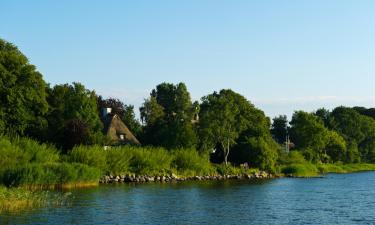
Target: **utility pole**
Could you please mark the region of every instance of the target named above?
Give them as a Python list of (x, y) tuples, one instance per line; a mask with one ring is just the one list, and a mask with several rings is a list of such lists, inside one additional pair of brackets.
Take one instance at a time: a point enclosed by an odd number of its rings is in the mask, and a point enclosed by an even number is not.
[(290, 148), (290, 141), (288, 131), (288, 126), (287, 123), (285, 127), (286, 133), (285, 150), (288, 155), (289, 154)]

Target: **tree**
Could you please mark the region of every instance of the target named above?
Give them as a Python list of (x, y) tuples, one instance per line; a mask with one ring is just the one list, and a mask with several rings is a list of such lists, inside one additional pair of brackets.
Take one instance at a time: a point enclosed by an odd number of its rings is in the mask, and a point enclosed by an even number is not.
[(71, 149), (76, 145), (87, 144), (87, 140), (89, 140), (89, 129), (87, 125), (82, 121), (78, 119), (70, 119), (72, 120), (67, 121), (64, 127), (64, 129), (63, 133), (65, 138), (64, 137), (65, 140), (63, 144), (63, 149), (68, 150), (66, 149)]
[(317, 110), (314, 114), (321, 119), (325, 126), (325, 127), (330, 128), (331, 126), (331, 115), (330, 111), (324, 108), (321, 108)]
[(285, 115), (281, 115), (279, 116), (274, 118), (273, 121), (271, 129), (271, 133), (273, 137), (277, 142), (277, 143), (282, 144), (285, 142), (288, 130), (288, 123), (287, 116)]
[(330, 158), (333, 162), (342, 161), (346, 161), (347, 148), (346, 143), (343, 137), (336, 132), (334, 131), (328, 131), (327, 134), (327, 140), (325, 148), (325, 152)]
[(172, 148), (195, 147), (197, 140), (195, 129), (192, 123), (194, 115), (194, 106), (191, 101), (190, 95), (185, 84), (181, 83), (175, 85), (167, 83), (161, 83), (151, 93), (149, 98), (145, 100), (144, 104), (140, 109), (141, 115), (141, 119), (144, 124), (143, 134), (141, 139), (143, 143), (162, 146), (170, 149)]
[(99, 110), (103, 108), (111, 108), (113, 113), (117, 114), (121, 119), (128, 127), (136, 137), (140, 134), (142, 128), (140, 122), (135, 118), (134, 107), (133, 105), (128, 105), (124, 104), (121, 100), (114, 98), (103, 99), (100, 95), (98, 98), (98, 108)]
[(327, 140), (327, 130), (324, 126), (322, 121), (316, 116), (310, 113), (305, 112), (301, 111), (296, 111), (293, 115), (292, 119), (290, 123), (291, 127), (290, 132), (292, 141), (296, 144), (296, 148), (298, 149), (312, 148), (319, 152), (323, 151)]
[(353, 160), (358, 161), (357, 156), (359, 152), (360, 161), (371, 161), (372, 156), (369, 155), (369, 152), (372, 152), (371, 145), (372, 139), (375, 135), (375, 120), (368, 116), (364, 116), (359, 113), (354, 109), (345, 107), (336, 107), (332, 112), (332, 129), (334, 130), (344, 137), (345, 141), (350, 144), (352, 151), (348, 156), (348, 162)]
[(209, 150), (215, 148), (218, 143), (224, 152), (224, 157), (223, 158), (226, 165), (228, 162), (228, 158), (231, 149), (235, 144), (241, 133), (248, 129), (253, 128), (256, 130), (263, 129), (269, 131), (270, 124), (269, 119), (264, 116), (264, 113), (254, 107), (247, 99), (231, 90), (221, 90), (219, 93), (215, 92), (212, 94), (202, 98), (202, 103), (200, 107), (201, 110), (199, 116), (200, 120), (199, 125), (200, 146), (201, 150)]
[(63, 144), (68, 141), (69, 136), (66, 136), (66, 124), (72, 120), (78, 120), (87, 126), (89, 134), (88, 135), (89, 140), (85, 140), (86, 143), (92, 143), (95, 138), (98, 138), (94, 136), (102, 135), (103, 124), (101, 123), (97, 107), (97, 97), (94, 91), (87, 90), (81, 83), (74, 83), (71, 85), (67, 84), (54, 86), (49, 92), (48, 101), (51, 107), (48, 116), (49, 130), (48, 128), (49, 140), (54, 142), (61, 146), (67, 146)]
[(44, 117), (48, 109), (48, 104), (46, 100), (46, 88), (47, 86), (43, 79), (41, 74), (36, 70), (35, 66), (30, 64), (27, 58), (12, 44), (0, 39), (0, 132), (11, 133), (22, 135), (39, 136), (41, 130), (47, 126), (46, 121)]

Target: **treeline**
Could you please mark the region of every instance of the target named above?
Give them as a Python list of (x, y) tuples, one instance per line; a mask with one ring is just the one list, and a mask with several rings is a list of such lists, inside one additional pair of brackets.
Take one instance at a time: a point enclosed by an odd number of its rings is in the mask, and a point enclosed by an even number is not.
[(52, 86), (46, 83), (39, 72), (15, 46), (0, 39), (0, 133), (9, 136), (30, 137), (42, 143), (54, 144), (62, 154), (70, 154), (72, 147), (82, 145), (107, 145), (111, 143), (103, 132), (104, 125), (100, 115), (100, 108), (110, 107), (124, 122), (137, 137), (144, 146), (161, 147), (171, 152), (175, 149), (193, 149), (204, 158), (210, 157), (212, 162), (238, 165), (246, 163), (251, 167), (272, 171), (288, 160), (284, 148), (287, 136), (290, 135), (292, 150), (299, 153), (307, 162), (318, 163), (336, 163), (375, 162), (375, 109), (337, 107), (332, 111), (320, 109), (312, 113), (300, 111), (295, 112), (289, 124), (286, 116), (280, 116), (271, 120), (259, 109), (243, 96), (229, 89), (225, 89), (202, 97), (200, 102), (193, 102), (185, 83), (174, 84), (163, 83), (156, 86), (140, 108), (141, 122), (136, 119), (133, 106), (112, 98), (106, 99), (87, 89), (81, 83), (65, 84)]
[(263, 169), (272, 169), (277, 159), (276, 151), (277, 147), (269, 132), (270, 121), (261, 110), (255, 108), (249, 101), (239, 94), (229, 90), (222, 90), (204, 97), (201, 103), (193, 102), (185, 84), (181, 83), (177, 84), (161, 83), (153, 90), (140, 109), (142, 123), (136, 120), (133, 106), (125, 104), (117, 99), (104, 99), (93, 91), (86, 89), (81, 83), (66, 84), (51, 86), (46, 83), (39, 72), (15, 46), (1, 39), (0, 44), (0, 71), (1, 77), (0, 104), (0, 132), (9, 136), (17, 135), (30, 137), (39, 141), (51, 143), (58, 147), (66, 155), (75, 145), (104, 145), (110, 142), (103, 133), (104, 125), (100, 117), (100, 107), (111, 107), (114, 113), (118, 114), (125, 123), (144, 145), (148, 145), (170, 149), (196, 149), (201, 155), (207, 155), (214, 151), (213, 160), (237, 163), (250, 162), (256, 167)]
[(338, 162), (349, 163), (357, 163), (361, 162), (370, 163), (375, 163), (375, 109), (368, 109), (361, 107), (354, 107), (352, 108), (340, 106), (330, 111), (323, 108), (311, 113), (300, 111), (295, 112), (289, 124), (285, 115), (274, 118), (271, 132), (275, 138), (280, 143), (284, 143), (288, 132), (294, 148), (294, 150), (299, 150), (308, 161), (316, 163), (320, 162), (327, 163), (334, 163)]

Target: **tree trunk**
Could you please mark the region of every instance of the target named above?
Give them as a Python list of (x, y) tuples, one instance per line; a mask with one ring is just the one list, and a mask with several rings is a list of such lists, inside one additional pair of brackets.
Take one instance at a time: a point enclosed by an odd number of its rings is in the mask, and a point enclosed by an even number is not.
[(227, 141), (227, 146), (224, 145), (226, 144), (222, 144), (224, 152), (224, 159), (225, 165), (228, 165), (228, 158), (230, 149), (229, 138)]

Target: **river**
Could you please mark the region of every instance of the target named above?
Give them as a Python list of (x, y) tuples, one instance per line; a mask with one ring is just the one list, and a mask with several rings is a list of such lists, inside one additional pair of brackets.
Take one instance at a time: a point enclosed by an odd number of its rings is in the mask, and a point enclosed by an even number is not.
[(323, 178), (300, 179), (286, 178), (255, 182), (243, 181), (220, 181), (188, 182), (172, 184), (131, 184), (103, 185), (96, 188), (74, 190), (69, 204), (64, 206), (48, 208), (33, 209), (22, 213), (0, 215), (0, 224), (375, 224), (375, 171), (349, 174), (330, 174)]

